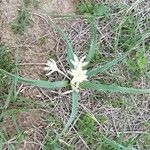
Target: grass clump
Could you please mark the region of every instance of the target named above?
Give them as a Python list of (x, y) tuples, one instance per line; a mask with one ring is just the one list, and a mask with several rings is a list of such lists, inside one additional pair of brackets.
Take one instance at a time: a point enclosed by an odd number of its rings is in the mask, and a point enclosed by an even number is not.
[(148, 61), (143, 51), (139, 51), (141, 52), (137, 52), (136, 51), (135, 56), (132, 57), (132, 55), (129, 60), (128, 58), (125, 62), (126, 66), (134, 73), (144, 73), (146, 68), (148, 64)]
[(90, 2), (83, 2), (83, 1), (79, 3), (77, 9), (78, 7), (78, 13), (81, 15), (88, 15), (89, 16), (90, 15), (95, 16), (99, 16), (103, 17), (107, 16), (110, 10), (109, 7), (105, 6), (107, 5), (99, 4), (94, 4)]
[(132, 15), (128, 16), (127, 16), (123, 19), (125, 19), (125, 21), (122, 26), (121, 28), (121, 32), (119, 40), (119, 47), (123, 49), (124, 51), (128, 51), (130, 48), (131, 47), (141, 38), (141, 34), (138, 27), (139, 27), (139, 18)]
[(77, 123), (77, 127), (79, 131), (87, 140), (86, 140), (90, 145), (91, 141), (92, 143), (94, 138), (93, 136), (96, 128), (96, 123), (92, 118), (87, 115), (81, 115), (81, 116)]
[[(9, 72), (13, 72), (14, 66), (14, 64), (11, 59), (7, 51), (7, 49), (4, 45), (0, 45), (0, 68), (5, 70)], [(4, 75), (0, 73), (0, 96), (2, 96), (6, 93), (7, 93), (8, 88), (9, 86), (8, 77), (7, 77)]]
[[(97, 127), (97, 123), (90, 116), (86, 114), (87, 115), (81, 115), (79, 120), (77, 122), (77, 127), (79, 134), (83, 137), (87, 144), (89, 148), (91, 148), (97, 150), (117, 150), (128, 149), (128, 150), (132, 149), (136, 141), (137, 140), (131, 137), (129, 137), (126, 141), (124, 138), (125, 137), (121, 135), (117, 137), (114, 137), (114, 138), (106, 136), (102, 131), (98, 131)], [(107, 119), (103, 116), (97, 116), (98, 121), (102, 124), (101, 125), (106, 123), (107, 121)], [(92, 144), (92, 148), (91, 146)]]
[(30, 16), (28, 10), (24, 8), (23, 8), (17, 12), (19, 13), (18, 14), (16, 19), (11, 25), (12, 31), (16, 34), (18, 34), (23, 35), (26, 30), (26, 27), (29, 23)]
[(23, 0), (24, 6), (27, 7), (31, 5), (37, 6), (39, 2), (36, 0)]

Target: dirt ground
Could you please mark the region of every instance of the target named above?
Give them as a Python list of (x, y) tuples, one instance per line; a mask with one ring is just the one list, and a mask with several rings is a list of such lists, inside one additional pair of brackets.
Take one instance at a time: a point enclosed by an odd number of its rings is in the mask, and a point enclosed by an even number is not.
[[(80, 55), (84, 55), (86, 51), (89, 40), (91, 36), (89, 26), (85, 18), (78, 19), (74, 18), (70, 18), (65, 20), (59, 18), (60, 15), (73, 14), (77, 13), (76, 12), (75, 0), (45, 0), (41, 1), (36, 5), (32, 4), (27, 7), (27, 9), (30, 13), (30, 23), (28, 24), (24, 35), (20, 35), (14, 34), (11, 28), (11, 23), (15, 20), (19, 10), (22, 8), (23, 1), (19, 0), (0, 0), (0, 43), (6, 44), (9, 48), (9, 50), (12, 54), (14, 62), (16, 58), (16, 53), (18, 53), (18, 63), (17, 61), (20, 76), (32, 79), (47, 79), (52, 82), (56, 79), (62, 79), (62, 77), (56, 74), (50, 77), (46, 77), (43, 68), (48, 59), (52, 58), (56, 60), (60, 67), (66, 68), (65, 51), (65, 45), (59, 34), (52, 28), (51, 23), (53, 22), (57, 23), (67, 32), (69, 40), (71, 41), (76, 53)], [(62, 91), (61, 90), (51, 91), (21, 84), (18, 84), (17, 89), (18, 97), (24, 97), (40, 104), (42, 101), (44, 106), (28, 109), (30, 110), (17, 113), (17, 123), (20, 129), (24, 131), (26, 136), (24, 141), (22, 141), (18, 149), (21, 150), (41, 150), (45, 146), (40, 142), (44, 139), (46, 131), (50, 128), (55, 127), (54, 132), (55, 134), (61, 132), (61, 124), (66, 122), (69, 117), (71, 104), (69, 95), (61, 95)], [(143, 125), (144, 121), (149, 122), (149, 95), (144, 96), (145, 101), (140, 101), (143, 97), (134, 96), (130, 97), (123, 95), (121, 97), (124, 103), (127, 104), (131, 103), (134, 105), (128, 109), (127, 107), (123, 113), (121, 109), (109, 105), (105, 106), (106, 100), (111, 101), (114, 97), (119, 99), (120, 97), (116, 94), (109, 94), (103, 93), (99, 95), (97, 93), (90, 98), (93, 93), (92, 91), (82, 91), (78, 116), (78, 118), (85, 112), (89, 111), (95, 115), (100, 114), (106, 116), (108, 119), (107, 125), (99, 126), (97, 127), (100, 132), (107, 132), (111, 133), (111, 137), (113, 137), (118, 133), (123, 131), (125, 127), (131, 131), (126, 133), (125, 139), (129, 139), (130, 134), (135, 135), (141, 132), (144, 133), (149, 131), (148, 127)], [(117, 21), (115, 11), (112, 20), (108, 21), (97, 21), (98, 41), (98, 46), (102, 48), (101, 52), (104, 57), (109, 58), (114, 58), (115, 54), (103, 49), (106, 42), (110, 47), (114, 47), (111, 42), (113, 36), (112, 29), (114, 18), (116, 19), (116, 22), (120, 22), (120, 17)], [(15, 126), (12, 118), (6, 118), (2, 125), (4, 131), (11, 137), (10, 143), (16, 142), (11, 139), (15, 134)], [(73, 143), (74, 143), (74, 150), (86, 150), (90, 149), (80, 135), (78, 140), (75, 136)], [(110, 71), (117, 73), (118, 77), (120, 72), (124, 75), (120, 78), (115, 77), (116, 82), (121, 79), (126, 82), (128, 80), (123, 73), (123, 67), (117, 66)], [(55, 115), (60, 118), (62, 122), (55, 126), (55, 122), (50, 124), (47, 119), (51, 115)], [(97, 77), (101, 79), (108, 81), (109, 83), (113, 82), (111, 74), (106, 80), (105, 75)], [(68, 135), (68, 139), (76, 133), (76, 128), (72, 129), (75, 130)], [(94, 98), (99, 100), (93, 101)], [(55, 129), (57, 125), (59, 129)], [(15, 106), (11, 106), (13, 109)], [(141, 84), (137, 86), (141, 86)]]

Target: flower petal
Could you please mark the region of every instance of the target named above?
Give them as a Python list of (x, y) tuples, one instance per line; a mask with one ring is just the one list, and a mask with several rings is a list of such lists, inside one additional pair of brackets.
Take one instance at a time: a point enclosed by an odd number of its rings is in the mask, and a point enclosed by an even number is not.
[(70, 60), (74, 67), (78, 66), (77, 65), (75, 61), (71, 60)]
[(50, 72), (45, 75), (48, 76), (54, 72), (55, 71), (50, 71)]
[(77, 64), (79, 61), (79, 60), (77, 56), (77, 55), (74, 54), (73, 57), (74, 55), (74, 60)]
[(82, 73), (85, 74), (87, 73), (87, 70), (82, 70)]
[(52, 65), (51, 61), (48, 60), (46, 64), (47, 66), (51, 66)]
[(44, 67), (43, 69), (47, 71), (52, 69), (49, 67)]
[(72, 90), (68, 90), (70, 91), (67, 91), (61, 94), (64, 95), (68, 94), (74, 91)]
[(56, 65), (56, 62), (52, 59), (50, 59), (51, 63), (54, 65)]
[(89, 63), (87, 62), (83, 62), (82, 65), (83, 68), (85, 66)]

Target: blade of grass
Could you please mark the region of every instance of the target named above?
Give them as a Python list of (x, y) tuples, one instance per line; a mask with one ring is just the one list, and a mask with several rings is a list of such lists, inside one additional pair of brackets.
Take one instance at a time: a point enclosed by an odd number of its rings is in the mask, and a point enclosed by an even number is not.
[(13, 81), (14, 82), (13, 86), (14, 84), (14, 92), (13, 90), (14, 98), (15, 102), (17, 98), (17, 85), (19, 73), (18, 74), (18, 69), (19, 55), (19, 49), (17, 46), (16, 50), (15, 54), (16, 52), (15, 56), (16, 60), (15, 66), (16, 65), (15, 69), (15, 73), (16, 77)]
[(121, 28), (124, 23), (126, 20), (129, 12), (135, 8), (133, 7), (135, 7), (144, 0), (136, 0), (127, 10), (124, 15), (124, 17), (123, 17), (121, 22), (120, 23), (116, 32), (116, 36), (115, 40), (116, 38), (115, 43), (115, 54), (117, 52), (119, 39), (120, 39), (121, 32)]
[[(0, 138), (0, 150), (4, 149), (3, 148), (3, 140), (4, 139)], [(1, 136), (0, 135), (0, 137), (1, 137)]]
[(121, 93), (135, 94), (139, 94), (150, 93), (150, 89), (139, 89), (131, 88), (123, 87), (116, 85), (108, 85), (102, 84), (98, 82), (94, 82), (86, 81), (88, 82), (84, 82), (81, 84), (81, 88), (87, 89), (85, 88), (92, 89), (100, 91), (110, 92), (115, 93), (113, 92), (118, 93), (120, 92)]
[(66, 33), (65, 33), (63, 29), (62, 29), (56, 25), (54, 28), (56, 28), (56, 29), (62, 36), (67, 46), (66, 49), (67, 55), (67, 59), (68, 63), (72, 69), (73, 66), (70, 60), (74, 60), (73, 53), (74, 55), (73, 50), (71, 43), (68, 38)]
[(142, 38), (142, 39), (141, 39), (135, 43), (135, 45), (130, 48), (130, 50), (125, 53), (121, 56), (116, 57), (115, 59), (102, 66), (99, 66), (95, 68), (88, 71), (87, 74), (90, 78), (91, 77), (97, 75), (98, 73), (102, 73), (108, 69), (115, 65), (129, 55), (136, 47), (136, 46), (142, 42), (144, 41), (142, 40), (148, 38), (150, 35), (150, 33), (147, 33), (143, 35)]
[(104, 136), (102, 136), (105, 141), (104, 140), (104, 144), (109, 145), (113, 148), (117, 150), (132, 150), (129, 148), (125, 147), (122, 145), (113, 140), (111, 140), (103, 135)]
[(12, 84), (7, 97), (6, 100), (6, 101), (3, 108), (6, 110), (8, 107), (11, 100), (12, 95), (13, 97), (14, 85), (14, 79), (12, 83)]
[[(40, 80), (33, 80), (25, 78), (23, 78), (18, 76), (17, 78), (18, 82), (19, 82), (32, 85), (35, 86), (37, 86), (43, 88), (51, 89), (62, 88), (67, 86), (67, 81), (59, 81), (51, 82)], [(14, 75), (2, 69), (0, 69), (0, 72), (8, 76), (13, 79), (16, 79), (16, 75)]]
[(17, 122), (17, 115), (15, 114), (12, 115), (12, 120), (16, 130), (17, 134), (21, 132), (20, 129), (20, 128)]
[(87, 59), (88, 62), (90, 62), (94, 56), (96, 51), (97, 45), (97, 34), (95, 22), (95, 18), (93, 17), (90, 21), (91, 28), (92, 34), (92, 38), (90, 48), (88, 52)]
[(13, 79), (12, 84), (7, 97), (6, 96), (6, 100), (4, 106), (2, 108), (0, 116), (0, 120), (4, 119), (3, 118), (4, 111), (8, 108), (10, 102), (13, 95), (14, 89), (14, 82), (15, 82)]
[(108, 69), (115, 65), (129, 55), (131, 51), (129, 51), (125, 53), (121, 56), (119, 56), (113, 60), (109, 62), (104, 65), (96, 67), (97, 68), (92, 69), (87, 72), (87, 75), (90, 77), (97, 75), (98, 73), (102, 73)]

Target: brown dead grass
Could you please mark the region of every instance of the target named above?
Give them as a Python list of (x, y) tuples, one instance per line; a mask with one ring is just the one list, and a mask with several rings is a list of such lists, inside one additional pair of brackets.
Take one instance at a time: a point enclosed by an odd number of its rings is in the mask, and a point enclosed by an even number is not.
[[(90, 37), (90, 31), (89, 26), (85, 19), (78, 19), (72, 18), (67, 20), (57, 20), (50, 15), (61, 15), (75, 12), (74, 2), (70, 0), (56, 0), (51, 2), (47, 0), (40, 2), (40, 7), (36, 8), (32, 6), (28, 8), (31, 14), (31, 21), (24, 36), (14, 35), (10, 28), (10, 24), (15, 18), (18, 10), (22, 2), (14, 0), (9, 3), (6, 1), (2, 2), (2, 31), (1, 42), (6, 43), (14, 51), (18, 46), (19, 54), (19, 75), (31, 79), (45, 79), (45, 73), (43, 70), (44, 63), (50, 58), (55, 58), (58, 62), (60, 68), (62, 63), (66, 70), (65, 49), (61, 36), (53, 30), (49, 23), (49, 18), (53, 21), (59, 23), (60, 26), (67, 31), (68, 37), (72, 43), (76, 53), (80, 56), (87, 52), (87, 43), (89, 43)], [(82, 91), (81, 99), (79, 102), (80, 106), (79, 111), (79, 115), (88, 111), (95, 115), (104, 115), (107, 119), (107, 124), (98, 125), (99, 130), (100, 132), (109, 131), (109, 133), (113, 138), (124, 129), (128, 130), (126, 134), (126, 139), (130, 137), (129, 135), (135, 135), (141, 132), (142, 133), (149, 131), (148, 127), (143, 125), (145, 121), (149, 121), (149, 97), (145, 95), (145, 101), (140, 101), (140, 98), (135, 96), (131, 97), (123, 95), (100, 93), (102, 94), (95, 94), (91, 91)], [(45, 108), (41, 108), (45, 116), (55, 114), (65, 122), (68, 120), (70, 113), (70, 107), (71, 105), (70, 96), (66, 95), (64, 96), (60, 94), (64, 91), (59, 90), (55, 91), (50, 91), (43, 89), (22, 85), (18, 85), (19, 95), (29, 98), (35, 101), (39, 101), (48, 102), (49, 106)], [(25, 132), (27, 132), (25, 141), (21, 144), (20, 149), (31, 150), (29, 149), (35, 150), (42, 149), (43, 145), (39, 142), (44, 138), (45, 128), (54, 128), (56, 134), (58, 134), (60, 129), (56, 129), (54, 124), (48, 124), (36, 111), (35, 109), (30, 112), (24, 113), (18, 113), (17, 120), (19, 127)], [(101, 49), (100, 53), (105, 57), (114, 58), (114, 54), (104, 48), (106, 43), (111, 47), (113, 47), (113, 43), (111, 43), (112, 28), (114, 19), (118, 23), (121, 21), (114, 14), (114, 18), (105, 21), (97, 20), (98, 40), (98, 44)], [(15, 127), (13, 124), (11, 119), (7, 119), (5, 123), (7, 135), (15, 136)], [(75, 138), (74, 147), (76, 149), (80, 149), (84, 150), (88, 149), (83, 138)], [(121, 108), (115, 108), (112, 104), (112, 100), (121, 99), (126, 106), (123, 112)], [(110, 76), (107, 76), (103, 75), (97, 79), (102, 79), (113, 82)], [(56, 74), (48, 79), (52, 81), (55, 79), (61, 79), (61, 76)], [(75, 132), (74, 128), (68, 137), (71, 139)], [(123, 81), (127, 80), (125, 76), (123, 76)], [(118, 67), (119, 71), (123, 68)], [(132, 5), (128, 1), (127, 4)], [(130, 103), (135, 105), (130, 106)], [(100, 3), (102, 1), (96, 1)], [(91, 95), (95, 95), (92, 98)]]

